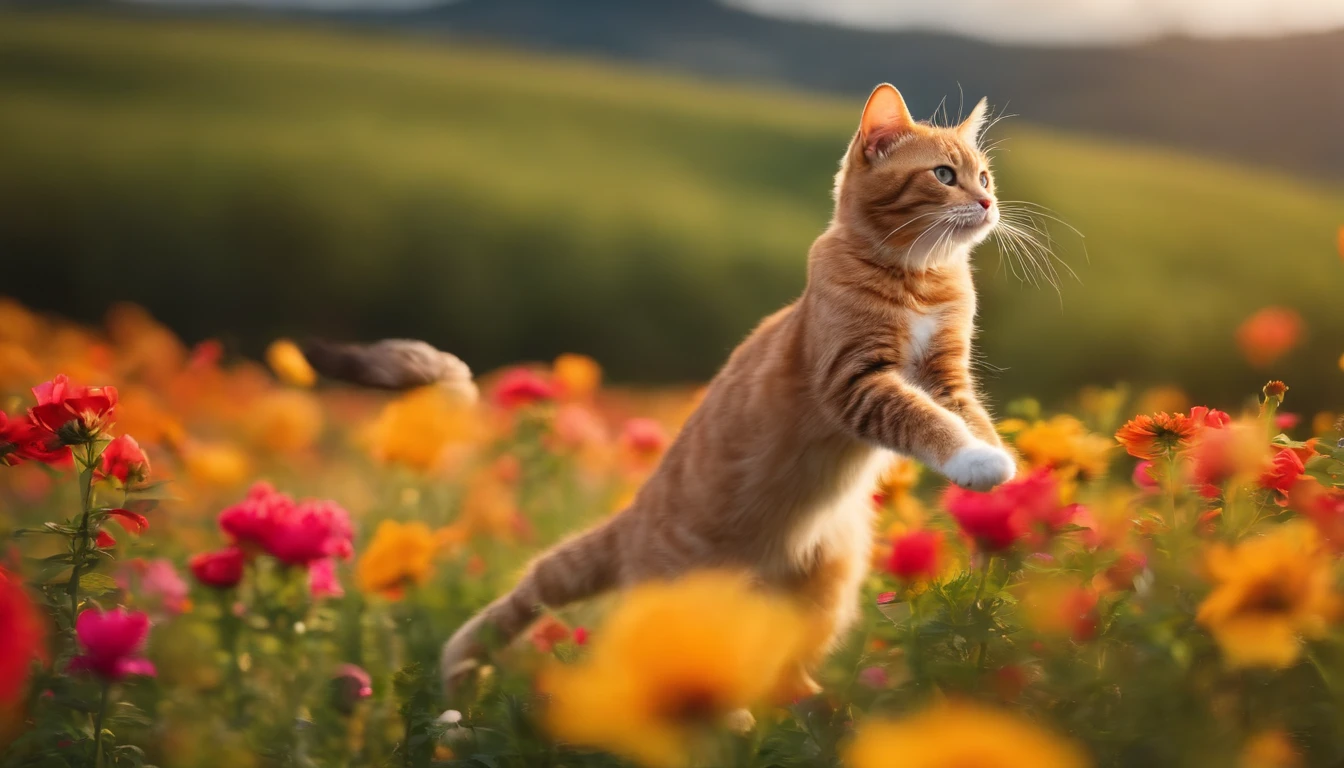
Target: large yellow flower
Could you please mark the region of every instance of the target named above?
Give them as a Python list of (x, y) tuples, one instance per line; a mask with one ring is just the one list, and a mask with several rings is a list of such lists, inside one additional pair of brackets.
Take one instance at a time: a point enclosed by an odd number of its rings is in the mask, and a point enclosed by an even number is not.
[(393, 599), (399, 599), (408, 583), (422, 584), (430, 577), (439, 541), (426, 523), (416, 521), (404, 524), (391, 520), (383, 520), (357, 563), (357, 578), (362, 591), (382, 594)]
[(677, 766), (686, 762), (688, 745), (699, 725), (716, 722), (731, 712), (758, 704), (775, 690), (784, 674), (797, 664), (803, 647), (804, 622), (797, 608), (786, 599), (755, 591), (746, 575), (713, 571), (693, 574), (675, 582), (645, 584), (630, 590), (590, 642), (591, 656), (572, 666), (555, 664), (545, 669), (539, 681), (541, 690), (550, 697), (545, 721), (552, 734), (563, 741), (605, 749), (650, 766)]
[(1281, 525), (1264, 535), (1243, 542), (1232, 548), (1220, 544), (1209, 551), (1205, 565), (1215, 588), (1198, 608), (1197, 621), (1207, 627), (1224, 652), (1227, 663), (1234, 667), (1261, 667), (1284, 668), (1296, 662), (1301, 654), (1301, 638), (1315, 639), (1324, 636), (1331, 621), (1339, 614), (1340, 602), (1333, 588), (1333, 563), (1311, 526), (1295, 522)]
[(1037, 421), (1017, 434), (1015, 444), (1017, 448), (1032, 467), (1049, 467), (1068, 477), (1080, 475), (1086, 478), (1100, 477), (1105, 473), (1108, 465), (1111, 441), (1105, 437), (1088, 432), (1080, 421), (1070, 416), (1060, 414), (1047, 421)]
[(899, 720), (870, 720), (862, 725), (845, 756), (845, 764), (853, 768), (1031, 768), (1084, 768), (1091, 763), (1077, 747), (1032, 723), (1004, 713), (977, 705), (956, 703), (943, 705)]

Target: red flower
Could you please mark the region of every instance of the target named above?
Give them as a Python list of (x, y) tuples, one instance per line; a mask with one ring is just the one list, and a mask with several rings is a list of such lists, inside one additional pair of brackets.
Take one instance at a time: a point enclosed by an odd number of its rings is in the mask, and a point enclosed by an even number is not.
[(259, 482), (251, 487), (243, 501), (226, 508), (220, 512), (217, 521), (221, 529), (241, 545), (255, 545), (259, 548), (268, 537), (277, 509), (293, 502), (286, 496), (279, 493), (269, 483)]
[(99, 530), (95, 538), (95, 546), (101, 549), (110, 549), (116, 546), (117, 543), (114, 537), (105, 531)]
[(1270, 466), (1260, 477), (1259, 484), (1264, 489), (1274, 491), (1281, 505), (1286, 503), (1286, 495), (1305, 471), (1303, 460), (1292, 449), (1284, 448), (1275, 455)]
[(1189, 419), (1196, 427), (1218, 429), (1228, 426), (1232, 420), (1229, 414), (1220, 410), (1209, 408), (1205, 406), (1196, 406), (1191, 409)]
[(492, 399), (495, 404), (507, 410), (513, 410), (536, 403), (554, 400), (558, 393), (555, 385), (548, 379), (531, 369), (516, 367), (503, 373), (493, 391)]
[(107, 612), (96, 609), (87, 609), (80, 613), (76, 622), (76, 636), (85, 653), (72, 659), (69, 667), (70, 671), (89, 671), (109, 681), (119, 680), (129, 675), (155, 676), (156, 671), (152, 663), (140, 655), (150, 629), (149, 619), (146, 613), (118, 608)]
[(29, 414), (33, 423), (57, 436), (67, 445), (87, 443), (97, 438), (111, 423), (118, 400), (117, 390), (113, 387), (89, 387), (71, 384), (67, 376), (62, 374), (32, 390), (37, 400), (37, 405), (30, 409)]
[(116, 521), (124, 530), (137, 535), (142, 533), (149, 528), (149, 522), (147, 518), (142, 515), (135, 513), (125, 509), (113, 509), (108, 511), (109, 519)]
[(584, 627), (580, 626), (575, 628), (573, 632), (573, 642), (577, 645), (581, 646), (586, 645), (589, 638), (589, 631)]
[(226, 589), (234, 587), (241, 581), (244, 571), (245, 555), (241, 549), (235, 546), (231, 546), (219, 551), (197, 554), (189, 562), (189, 566), (197, 581), (206, 586), (217, 589)]
[(43, 655), (44, 624), (22, 584), (0, 568), (0, 627), (5, 628), (0, 634), (0, 710), (21, 697), (26, 685), (32, 662)]
[(908, 581), (935, 578), (938, 574), (941, 559), (942, 535), (934, 531), (920, 530), (898, 537), (892, 543), (892, 551), (886, 563), (887, 570), (898, 577)]
[(1115, 437), (1126, 449), (1129, 454), (1140, 459), (1155, 459), (1187, 446), (1194, 434), (1197, 426), (1191, 419), (1182, 414), (1168, 414), (1164, 412), (1151, 415), (1138, 416), (1128, 422), (1117, 431)]
[(1337, 488), (1326, 488), (1313, 478), (1303, 477), (1289, 490), (1289, 503), (1292, 508), (1312, 521), (1323, 539), (1337, 552), (1344, 551), (1344, 490)]
[(980, 493), (953, 486), (944, 495), (944, 504), (964, 532), (976, 540), (982, 548), (991, 551), (1006, 549), (1034, 528), (1042, 528), (1047, 536), (1069, 522), (1079, 510), (1077, 505), (1060, 505), (1057, 483), (1047, 467), (1005, 483), (989, 492)]
[(1301, 317), (1295, 310), (1279, 307), (1268, 307), (1258, 311), (1245, 320), (1238, 328), (1236, 334), (1237, 343), (1248, 362), (1254, 367), (1261, 368), (1269, 366), (1298, 344), (1302, 335), (1304, 325)]
[(72, 455), (70, 449), (62, 444), (59, 439), (46, 430), (34, 424), (29, 417), (14, 419), (0, 411), (0, 464), (14, 465), (26, 460), (30, 460), (50, 464), (72, 464)]
[(114, 477), (125, 486), (140, 484), (147, 480), (150, 470), (149, 460), (136, 440), (128, 435), (122, 435), (112, 440), (106, 447), (101, 456), (100, 477)]

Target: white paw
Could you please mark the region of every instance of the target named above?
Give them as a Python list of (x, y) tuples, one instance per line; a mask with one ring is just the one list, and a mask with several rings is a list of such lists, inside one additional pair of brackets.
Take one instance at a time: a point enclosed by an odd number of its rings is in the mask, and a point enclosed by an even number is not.
[(1013, 478), (1016, 472), (1016, 466), (1012, 457), (1004, 450), (980, 441), (976, 441), (956, 452), (942, 469), (944, 475), (958, 486), (976, 491), (986, 491)]

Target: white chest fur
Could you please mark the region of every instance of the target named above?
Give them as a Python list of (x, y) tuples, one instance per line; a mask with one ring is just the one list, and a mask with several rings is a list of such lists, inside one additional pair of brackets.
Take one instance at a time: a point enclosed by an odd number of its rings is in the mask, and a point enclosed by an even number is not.
[(905, 346), (903, 350), (904, 372), (907, 376), (913, 378), (919, 367), (930, 354), (936, 337), (941, 329), (943, 320), (941, 312), (937, 311), (919, 312), (911, 310), (907, 315)]

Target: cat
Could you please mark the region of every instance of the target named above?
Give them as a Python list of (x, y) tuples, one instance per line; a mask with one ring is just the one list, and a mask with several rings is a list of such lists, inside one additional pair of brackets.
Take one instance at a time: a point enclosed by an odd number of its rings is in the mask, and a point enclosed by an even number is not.
[(874, 481), (896, 452), (915, 458), (964, 488), (987, 490), (1014, 477), (1016, 466), (977, 395), (969, 368), (976, 300), (968, 255), (1000, 222), (992, 174), (979, 142), (988, 108), (982, 99), (960, 125), (943, 127), (913, 120), (898, 90), (885, 83), (872, 91), (835, 180), (833, 218), (809, 251), (806, 289), (794, 303), (766, 318), (734, 352), (709, 385), (704, 398), (627, 509), (535, 558), (515, 588), (468, 620), (443, 647), (440, 670), (450, 686), (484, 654), (487, 641), (507, 641), (530, 625), (543, 607), (554, 608), (644, 580), (667, 579), (700, 567), (746, 569), (764, 586), (795, 596), (810, 614), (808, 652), (775, 693), (784, 702), (819, 692), (812, 674), (857, 616), (859, 588), (871, 556)]

